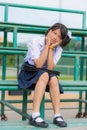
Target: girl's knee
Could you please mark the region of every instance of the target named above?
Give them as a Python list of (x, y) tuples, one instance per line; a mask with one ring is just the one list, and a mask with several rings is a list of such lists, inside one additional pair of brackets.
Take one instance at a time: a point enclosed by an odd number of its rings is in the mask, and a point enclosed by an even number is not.
[(51, 77), (49, 81), (49, 85), (54, 86), (58, 85), (58, 78), (56, 76), (52, 76), (54, 77)]
[(46, 72), (42, 74), (40, 78), (40, 80), (42, 80), (44, 82), (48, 82), (49, 78), (49, 74)]

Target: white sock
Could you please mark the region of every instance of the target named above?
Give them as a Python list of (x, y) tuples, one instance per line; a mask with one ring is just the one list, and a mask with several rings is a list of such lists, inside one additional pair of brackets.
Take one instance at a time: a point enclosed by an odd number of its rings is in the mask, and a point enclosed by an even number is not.
[[(35, 112), (33, 113), (32, 114), (32, 118), (34, 118), (41, 115), (40, 114), (39, 112)], [(36, 120), (36, 122), (42, 122), (44, 120), (40, 117), (39, 116)]]
[[(61, 114), (55, 114), (54, 117), (55, 118), (59, 116), (61, 116)], [(58, 121), (63, 121), (63, 119), (59, 118), (55, 119)]]

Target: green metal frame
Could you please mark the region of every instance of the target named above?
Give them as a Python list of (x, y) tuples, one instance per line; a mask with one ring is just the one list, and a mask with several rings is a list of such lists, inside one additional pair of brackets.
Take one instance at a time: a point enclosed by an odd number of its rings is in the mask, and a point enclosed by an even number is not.
[[(81, 29), (77, 29), (69, 28), (69, 29), (72, 33), (73, 36), (80, 36), (82, 39), (82, 43), (81, 52), (72, 52), (75, 53), (83, 53), (82, 58), (82, 60), (80, 56), (81, 55), (75, 54), (75, 56), (74, 80), (78, 80), (78, 66), (81, 59), (80, 70), (80, 80), (83, 80), (83, 74), (84, 58), (83, 58), (85, 54), (84, 49), (84, 44), (85, 38), (87, 35), (87, 30), (85, 29), (86, 25), (86, 12), (84, 11), (71, 10), (54, 8), (45, 7), (33, 6), (21, 5), (16, 4), (4, 3), (0, 2), (0, 6), (3, 6), (4, 8), (4, 21), (2, 22), (0, 22), (0, 31), (3, 31), (4, 33), (4, 44), (3, 48), (0, 48), (0, 54), (4, 55), (3, 56), (2, 67), (2, 80), (5, 80), (6, 78), (6, 56), (5, 52), (7, 52), (7, 54), (11, 54), (11, 53), (16, 55), (19, 54), (25, 54), (25, 50), (17, 48), (17, 34), (21, 32), (22, 33), (29, 33), (40, 34), (44, 34), (45, 32), (48, 28), (47, 26), (30, 25), (26, 24), (12, 23), (8, 22), (9, 12), (8, 13), (9, 7), (10, 7), (30, 9), (41, 10), (48, 11), (52, 11), (64, 13), (73, 13), (82, 15), (82, 25)], [(13, 34), (13, 48), (7, 48), (7, 34), (8, 32), (12, 32)], [(21, 114), (26, 113), (27, 105), (27, 93), (28, 92), (24, 91), (23, 98), (23, 105), (22, 109), (23, 113)], [(7, 104), (4, 102), (5, 98), (5, 91), (2, 91), (1, 98), (1, 99), (3, 102), (3, 104), (1, 104), (1, 114), (4, 114), (4, 104)], [(44, 110), (43, 112), (44, 104), (44, 100), (42, 100), (41, 109), (42, 116), (44, 117)], [(79, 102), (79, 112), (82, 112), (82, 102)], [(79, 96), (80, 99), (82, 99), (82, 91), (80, 91)], [(67, 52), (65, 52), (64, 51), (63, 56), (65, 55), (66, 57), (67, 55)], [(69, 56), (74, 56), (74, 53), (67, 56)], [(25, 120), (25, 118), (23, 115), (22, 117), (23, 120)], [(86, 103), (85, 110), (86, 112), (87, 105)], [(84, 98), (87, 99), (87, 96)], [(8, 103), (7, 105), (9, 106)], [(16, 109), (15, 107), (14, 109)], [(87, 75), (86, 76), (87, 78)]]

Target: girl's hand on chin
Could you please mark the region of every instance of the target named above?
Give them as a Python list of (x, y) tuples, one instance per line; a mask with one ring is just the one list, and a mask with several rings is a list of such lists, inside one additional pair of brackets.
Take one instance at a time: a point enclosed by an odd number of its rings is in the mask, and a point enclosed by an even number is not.
[(60, 41), (52, 44), (50, 45), (54, 47), (52, 48), (54, 48), (60, 45), (62, 41), (61, 39)]
[(51, 42), (51, 38), (52, 30), (50, 30), (46, 37), (46, 44), (50, 46)]

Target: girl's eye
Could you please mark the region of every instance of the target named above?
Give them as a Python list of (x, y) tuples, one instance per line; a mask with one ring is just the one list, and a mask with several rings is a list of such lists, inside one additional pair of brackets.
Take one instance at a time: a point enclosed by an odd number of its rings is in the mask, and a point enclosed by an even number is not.
[(58, 33), (54, 32), (55, 35)]

